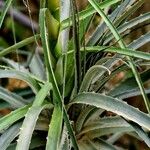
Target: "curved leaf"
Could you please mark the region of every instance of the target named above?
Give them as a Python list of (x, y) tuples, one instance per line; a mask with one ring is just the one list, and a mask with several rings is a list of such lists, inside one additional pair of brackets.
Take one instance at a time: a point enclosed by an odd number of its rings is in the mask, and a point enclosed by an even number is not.
[(14, 78), (22, 80), (29, 84), (31, 88), (32, 88), (35, 93), (37, 93), (38, 89), (39, 91), (40, 86), (39, 86), (37, 81), (28, 73), (23, 72), (15, 70), (4, 70), (0, 69), (0, 78)]
[(25, 104), (26, 103), (28, 102), (26, 101), (20, 96), (5, 89), (0, 86), (0, 98), (4, 100), (9, 103), (12, 107), (16, 108), (23, 107)]
[(0, 137), (0, 149), (2, 150), (6, 150), (7, 148), (13, 140), (17, 137), (19, 133), (20, 127), (22, 123), (18, 123), (14, 125), (13, 125), (3, 133)]
[(72, 102), (72, 104), (74, 103), (78, 103), (91, 105), (97, 107), (113, 112), (117, 114), (135, 122), (141, 126), (147, 128), (149, 131), (150, 129), (150, 116), (147, 114), (146, 114), (131, 106), (126, 103), (112, 97), (100, 94), (94, 93), (86, 92), (78, 95)]
[(93, 120), (93, 121), (86, 124), (86, 126), (84, 126), (82, 130), (79, 134), (82, 135), (80, 134), (85, 134), (87, 133), (88, 135), (88, 132), (93, 131), (98, 129), (103, 130), (107, 129), (112, 128), (112, 132), (114, 128), (125, 128), (127, 127), (131, 129), (129, 130), (133, 130), (127, 122), (121, 118), (117, 116), (118, 117), (108, 117), (97, 120)]
[(81, 84), (79, 92), (88, 91), (90, 85), (93, 79), (97, 73), (97, 72), (102, 70), (105, 69), (106, 71), (106, 69), (102, 67), (104, 66), (99, 65), (95, 65), (93, 66), (89, 69), (85, 75), (83, 80)]
[(75, 126), (76, 124), (76, 132), (79, 133), (83, 126), (85, 121), (86, 121), (86, 119), (89, 114), (94, 108), (92, 107), (87, 107), (83, 110), (82, 110), (78, 118), (77, 119)]

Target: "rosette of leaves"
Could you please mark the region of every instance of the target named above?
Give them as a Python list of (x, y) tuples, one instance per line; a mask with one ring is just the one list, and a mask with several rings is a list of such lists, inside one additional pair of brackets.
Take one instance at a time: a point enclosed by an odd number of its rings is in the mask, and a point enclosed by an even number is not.
[[(128, 134), (136, 138), (140, 141), (144, 141), (148, 148), (150, 145), (150, 140), (148, 134), (150, 130), (150, 104), (147, 96), (150, 92), (149, 86), (144, 89), (144, 84), (148, 83), (150, 70), (149, 67), (150, 53), (137, 50), (150, 41), (150, 34), (149, 32), (136, 39), (127, 44), (124, 41), (125, 37), (131, 32), (141, 25), (146, 24), (150, 18), (150, 13), (145, 13), (132, 19), (129, 17), (146, 1), (142, 0), (126, 0), (122, 1), (118, 0), (106, 0), (101, 2), (93, 0), (89, 0), (87, 7), (83, 11), (78, 11), (75, 0), (40, 1), (39, 18), (39, 33), (35, 34), (18, 42), (11, 46), (6, 46), (1, 42), (0, 60), (2, 65), (0, 71), (0, 78), (15, 78), (23, 81), (28, 84), (28, 88), (21, 88), (14, 91), (9, 91), (3, 86), (0, 87), (0, 109), (11, 109), (11, 113), (0, 117), (0, 150), (11, 150), (15, 149), (20, 150), (37, 149), (58, 150), (56, 149), (68, 150), (73, 149), (77, 150), (110, 149), (108, 150), (123, 149), (123, 147), (119, 147), (115, 144), (124, 134)], [(139, 95), (143, 96), (143, 103), (146, 107), (146, 113), (126, 103), (124, 99)], [(4, 3), (0, 18), (0, 27), (3, 28), (6, 14), (9, 10), (12, 0), (8, 0)], [(16, 62), (7, 55), (15, 51), (18, 48), (18, 56), (25, 55), (27, 59), (22, 63)], [(122, 81), (118, 84), (113, 84), (111, 88), (109, 87), (111, 79), (120, 73), (124, 74)], [(94, 21), (98, 17), (102, 17), (97, 26), (89, 32)], [(40, 41), (38, 45), (31, 47), (35, 49), (32, 53), (28, 45)], [(146, 68), (141, 72), (136, 68)], [(26, 47), (27, 51), (20, 50), (22, 47)], [(112, 11), (108, 14), (110, 7)]]

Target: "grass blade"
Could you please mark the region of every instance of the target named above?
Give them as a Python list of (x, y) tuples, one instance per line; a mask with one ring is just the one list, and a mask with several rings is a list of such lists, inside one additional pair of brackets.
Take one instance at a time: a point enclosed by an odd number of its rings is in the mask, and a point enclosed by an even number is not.
[(35, 41), (35, 36), (37, 38), (36, 39), (39, 39), (41, 37), (38, 35), (37, 35), (27, 38), (23, 40), (22, 41), (15, 44), (1, 51), (0, 52), (0, 57), (2, 57), (16, 50), (17, 49), (18, 49), (29, 44), (34, 42)]
[(13, 0), (8, 0), (6, 1), (1, 14), (0, 19), (0, 28), (1, 28), (3, 21), (8, 10)]

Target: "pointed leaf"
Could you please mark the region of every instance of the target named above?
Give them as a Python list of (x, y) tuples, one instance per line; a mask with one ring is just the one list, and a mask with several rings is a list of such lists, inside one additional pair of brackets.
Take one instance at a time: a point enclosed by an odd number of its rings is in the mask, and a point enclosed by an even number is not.
[(100, 94), (87, 92), (85, 93), (80, 94), (72, 101), (72, 105), (74, 103), (78, 103), (91, 105), (97, 107), (110, 111), (111, 111), (117, 114), (135, 122), (141, 126), (147, 128), (149, 131), (150, 129), (150, 116), (144, 113), (129, 105), (124, 102), (121, 101), (112, 97)]

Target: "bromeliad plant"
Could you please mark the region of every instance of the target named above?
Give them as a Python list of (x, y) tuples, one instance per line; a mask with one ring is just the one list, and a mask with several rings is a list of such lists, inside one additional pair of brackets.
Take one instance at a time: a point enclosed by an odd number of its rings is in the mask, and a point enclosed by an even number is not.
[[(10, 108), (12, 112), (0, 118), (0, 130), (1, 134), (0, 141), (0, 149), (3, 150), (26, 150), (30, 149), (67, 150), (73, 149), (77, 150), (110, 149), (108, 150), (122, 149), (114, 144), (119, 138), (125, 134), (129, 134), (146, 143), (147, 147), (150, 147), (150, 140), (148, 136), (150, 129), (150, 103), (147, 95), (150, 91), (149, 86), (145, 89), (143, 84), (148, 83), (150, 70), (149, 67), (150, 54), (142, 51), (135, 51), (150, 41), (150, 32), (131, 42), (127, 45), (124, 40), (129, 31), (135, 30), (136, 25), (147, 23), (150, 18), (149, 12), (135, 18), (129, 19), (132, 14), (144, 3), (144, 0), (126, 0), (122, 1), (118, 0), (107, 0), (100, 2), (93, 0), (88, 0), (89, 3), (85, 10), (79, 12), (77, 8), (75, 0), (41, 0), (39, 14), (39, 29), (40, 33), (25, 39), (9, 47), (1, 49), (0, 54), (2, 64), (0, 71), (0, 78), (15, 78), (26, 82), (30, 88), (19, 89), (19, 91), (10, 92), (4, 87), (0, 86), (0, 109)], [(5, 56), (33, 42), (37, 44), (36, 46), (43, 51), (34, 50), (34, 52), (18, 50), (18, 55), (24, 55), (28, 58), (26, 62), (22, 64), (16, 62)], [(142, 95), (147, 111), (147, 113), (142, 112), (138, 109), (126, 103), (123, 99)], [(13, 0), (7, 0), (2, 8), (0, 19), (0, 27), (1, 29), (6, 14)], [(125, 73), (122, 82), (118, 85), (113, 85), (113, 88), (107, 88), (110, 84), (110, 80), (120, 73)], [(90, 34), (89, 30), (93, 21), (98, 15), (102, 18), (96, 29), (93, 29), (92, 34), (85, 39), (85, 35)], [(146, 69), (142, 72), (138, 72), (138, 68), (144, 66)], [(106, 11), (113, 6), (113, 10), (108, 16)], [(29, 2), (24, 0), (24, 1), (30, 13)], [(41, 46), (37, 42), (41, 41)]]

